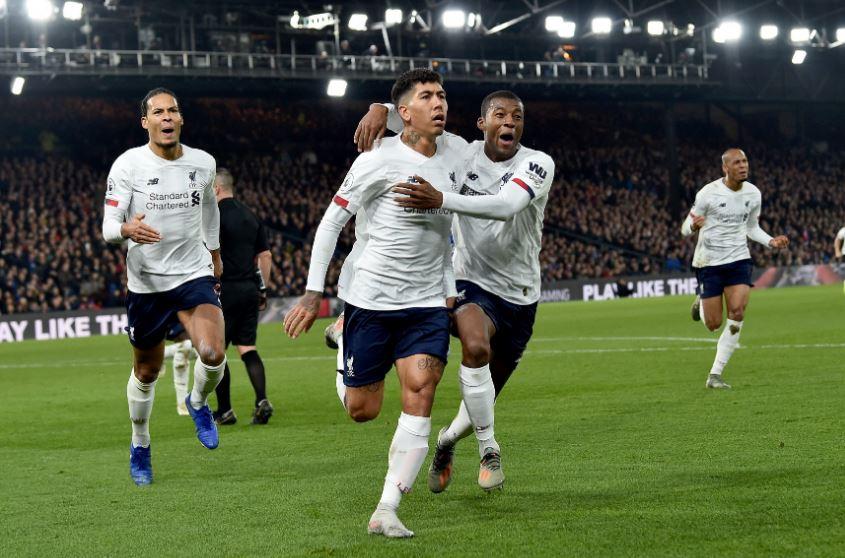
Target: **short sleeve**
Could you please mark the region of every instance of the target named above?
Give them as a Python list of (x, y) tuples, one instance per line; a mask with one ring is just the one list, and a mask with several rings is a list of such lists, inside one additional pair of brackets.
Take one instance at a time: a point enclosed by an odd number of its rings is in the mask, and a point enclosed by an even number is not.
[(845, 226), (838, 231), (838, 232), (836, 236), (837, 239), (841, 240), (845, 240)]
[(340, 187), (331, 201), (354, 215), (363, 203), (383, 181), (383, 167), (380, 163), (380, 158), (375, 156), (379, 153), (378, 149), (373, 151), (364, 153), (358, 156), (345, 177)]
[(261, 253), (270, 249), (268, 244), (266, 230), (262, 222), (258, 219), (258, 227), (256, 236), (256, 240), (254, 249), (256, 254)]
[(696, 195), (694, 202), (691, 208), (690, 213), (696, 216), (706, 216), (709, 208), (709, 199), (705, 191), (705, 189), (701, 189)]
[(532, 201), (537, 198), (546, 195), (550, 190), (553, 180), (555, 167), (554, 163), (550, 157), (543, 153), (537, 152), (523, 159), (519, 164), (510, 180), (525, 190), (530, 196)]

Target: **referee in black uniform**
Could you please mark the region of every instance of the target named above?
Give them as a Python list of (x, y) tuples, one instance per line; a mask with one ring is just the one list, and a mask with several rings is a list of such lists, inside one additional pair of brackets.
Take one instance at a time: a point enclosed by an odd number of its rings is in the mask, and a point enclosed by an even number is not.
[[(269, 278), (272, 259), (263, 225), (253, 213), (242, 203), (234, 198), (234, 180), (232, 174), (224, 168), (219, 168), (216, 175), (215, 192), (220, 214), (220, 249), (223, 265), (220, 296), (225, 322), (225, 341), (227, 348), (231, 342), (235, 345), (245, 366), (255, 392), (255, 407), (252, 420), (252, 424), (266, 424), (273, 413), (273, 408), (266, 396), (264, 365), (256, 349), (258, 314), (266, 305), (265, 283)], [(216, 388), (218, 408), (214, 413), (215, 420), (222, 425), (235, 424), (237, 420), (230, 399), (230, 388), (231, 374), (227, 364), (222, 382)]]

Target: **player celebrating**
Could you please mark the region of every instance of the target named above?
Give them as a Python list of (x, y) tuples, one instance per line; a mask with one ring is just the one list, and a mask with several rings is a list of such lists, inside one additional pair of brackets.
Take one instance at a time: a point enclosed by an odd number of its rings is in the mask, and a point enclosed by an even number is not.
[(437, 138), (443, 134), (448, 109), (440, 75), (424, 68), (403, 73), (394, 84), (391, 95), (406, 126), (402, 135), (383, 141), (379, 149), (358, 156), (322, 219), (314, 239), (306, 293), (285, 317), (285, 332), (294, 339), (311, 327), (318, 313), (327, 270), (340, 230), (361, 207), (367, 216), (367, 242), (355, 261), (354, 272), (338, 294), (345, 302), (343, 327), (345, 406), (349, 415), (359, 423), (377, 418), (382, 405), (385, 375), (395, 363), (402, 393), (402, 412), (390, 447), (389, 464), (381, 498), (368, 524), (368, 532), (394, 538), (413, 536), (396, 515), (402, 494), (410, 491), (427, 454), (434, 394), (446, 362), (449, 342), (449, 318), (446, 306), (447, 298), (455, 295), (449, 244), (452, 216), (450, 212), (404, 209), (397, 205), (391, 187), (416, 175), (429, 175), (440, 184), (447, 184), (458, 163), (457, 150), (443, 146), (457, 137)]
[(213, 450), (218, 444), (218, 434), (207, 400), (222, 376), (225, 365), (223, 318), (216, 289), (222, 266), (219, 251), (219, 214), (213, 189), (216, 164), (214, 158), (205, 152), (179, 143), (183, 119), (175, 94), (166, 89), (158, 87), (147, 94), (141, 104), (141, 125), (149, 134), (148, 144), (127, 151), (117, 158), (109, 173), (103, 224), (103, 236), (106, 241), (118, 244), (129, 238), (127, 256), (128, 289), (127, 302), (129, 340), (134, 350), (134, 365), (126, 388), (133, 434), (130, 449), (130, 475), (138, 486), (150, 484), (153, 478), (151, 462), (149, 420), (153, 404), (156, 380), (163, 361), (164, 340), (169, 328), (178, 321), (185, 327), (198, 354), (192, 391), (185, 400), (188, 411), (194, 421), (198, 438), (205, 447)]
[[(457, 442), (475, 430), (481, 460), (478, 482), (486, 490), (501, 487), (504, 481), (499, 446), (494, 437), (494, 401), (517, 366), (532, 334), (540, 291), (541, 277), (539, 259), (544, 211), (554, 174), (554, 161), (546, 154), (520, 145), (524, 127), (524, 105), (517, 95), (509, 91), (495, 91), (483, 100), (477, 126), (484, 134), (484, 141), (475, 141), (465, 149), (461, 171), (463, 183), (459, 192), (440, 192), (423, 179), (417, 184), (401, 184), (394, 190), (409, 197), (398, 201), (401, 206), (411, 208), (441, 208), (456, 212), (454, 268), (459, 292), (455, 314), (456, 328), (462, 344), (462, 361), (459, 378), (463, 401), (452, 423), (440, 431), (428, 478), (429, 488), (438, 494), (451, 483), (453, 451)], [(385, 112), (376, 106), (372, 110), (374, 122), (363, 127), (376, 130), (370, 136), (379, 136)]]
[(682, 235), (689, 236), (700, 230), (692, 264), (697, 274), (700, 292), (693, 306), (693, 319), (703, 319), (706, 326), (711, 332), (721, 327), (723, 315), (723, 297), (728, 315), (727, 323), (718, 341), (716, 356), (706, 382), (706, 387), (718, 389), (731, 388), (722, 378), (723, 370), (737, 346), (743, 325), (744, 313), (749, 301), (753, 265), (748, 247), (747, 237), (769, 248), (784, 249), (790, 241), (783, 235), (773, 238), (760, 227), (758, 221), (761, 208), (761, 195), (758, 188), (746, 180), (749, 174), (748, 160), (743, 150), (731, 147), (722, 154), (722, 170), (726, 175), (708, 184), (698, 191), (692, 208), (681, 227)]

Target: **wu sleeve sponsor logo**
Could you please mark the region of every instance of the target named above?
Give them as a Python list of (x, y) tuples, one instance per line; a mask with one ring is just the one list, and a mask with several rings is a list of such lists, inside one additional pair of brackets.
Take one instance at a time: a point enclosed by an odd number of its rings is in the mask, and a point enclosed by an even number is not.
[(528, 172), (533, 174), (540, 178), (541, 180), (545, 180), (547, 177), (547, 171), (541, 167), (538, 163), (534, 162), (529, 162)]

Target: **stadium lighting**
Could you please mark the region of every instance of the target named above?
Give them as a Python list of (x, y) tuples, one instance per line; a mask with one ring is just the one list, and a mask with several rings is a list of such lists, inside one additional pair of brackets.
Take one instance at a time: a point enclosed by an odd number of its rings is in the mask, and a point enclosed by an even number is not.
[(331, 79), (328, 84), (327, 89), (327, 95), (331, 97), (344, 97), (347, 87), (347, 81), (342, 79)]
[(790, 34), (790, 41), (794, 43), (802, 43), (809, 42), (811, 36), (811, 32), (809, 28), (803, 27), (791, 29)]
[(647, 22), (647, 33), (652, 36), (660, 36), (664, 34), (665, 29), (665, 25), (663, 21), (657, 20), (652, 20)]
[(791, 62), (796, 65), (802, 64), (806, 58), (807, 54), (807, 51), (802, 49), (798, 49), (794, 51)]
[(352, 30), (359, 31), (367, 31), (367, 21), (368, 17), (367, 14), (355, 13), (350, 16), (348, 24), (348, 28)]
[(13, 95), (19, 95), (22, 93), (25, 83), (25, 78), (20, 76), (14, 76), (11, 82), (11, 86), (10, 90)]
[(742, 27), (737, 21), (727, 21), (722, 23), (713, 30), (713, 38), (714, 42), (718, 43), (733, 42), (739, 40), (742, 34)]
[(591, 29), (593, 33), (600, 35), (605, 35), (610, 33), (612, 29), (612, 20), (607, 17), (594, 17), (591, 22)]
[(62, 14), (65, 19), (73, 21), (77, 21), (82, 18), (83, 6), (82, 2), (66, 1), (63, 6)]
[(560, 27), (557, 32), (559, 37), (564, 38), (573, 38), (575, 34), (576, 28), (576, 23), (572, 21), (564, 21)]
[(473, 29), (480, 25), (481, 21), (481, 16), (482, 15), (470, 12), (467, 17), (467, 24), (466, 24), (468, 28)]
[(442, 21), (444, 27), (454, 29), (463, 27), (466, 23), (466, 13), (462, 10), (447, 10), (443, 12)]
[(403, 19), (403, 12), (401, 9), (397, 9), (386, 9), (385, 14), (385, 23), (388, 25), (393, 25), (402, 23)]
[(769, 24), (765, 24), (760, 27), (760, 38), (763, 40), (774, 40), (778, 36), (779, 30), (776, 25)]
[(546, 31), (551, 32), (557, 32), (563, 25), (564, 21), (562, 16), (547, 16), (545, 19), (545, 27)]
[(28, 17), (35, 21), (45, 21), (51, 18), (54, 12), (54, 6), (50, 0), (26, 0), (25, 6)]
[(835, 33), (836, 41), (839, 42), (845, 42), (845, 28), (838, 28)]

